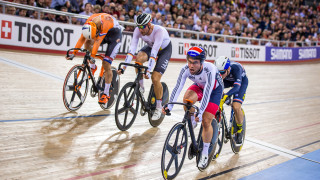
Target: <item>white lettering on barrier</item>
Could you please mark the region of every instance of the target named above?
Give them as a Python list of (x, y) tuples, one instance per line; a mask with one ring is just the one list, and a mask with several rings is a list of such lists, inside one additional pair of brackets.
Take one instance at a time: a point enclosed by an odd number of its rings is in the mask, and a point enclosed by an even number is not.
[(315, 58), (317, 57), (317, 49), (315, 48), (311, 48), (313, 49), (299, 49), (299, 59), (302, 59)]
[(272, 47), (271, 52), (271, 58), (272, 60), (276, 59), (291, 60), (292, 60), (292, 49), (273, 49)]

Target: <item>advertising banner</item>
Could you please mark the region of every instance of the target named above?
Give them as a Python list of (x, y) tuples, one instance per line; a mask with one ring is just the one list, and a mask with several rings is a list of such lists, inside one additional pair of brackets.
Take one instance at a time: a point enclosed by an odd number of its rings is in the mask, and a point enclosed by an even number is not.
[(266, 61), (298, 61), (305, 60), (320, 59), (320, 47), (313, 47), (293, 48), (286, 48), (270, 47), (266, 47)]
[(173, 45), (173, 52), (172, 56), (173, 58), (184, 59), (186, 58), (186, 54), (189, 48), (193, 46), (199, 46), (203, 47), (206, 51), (208, 61), (209, 60), (213, 60), (220, 56), (226, 56), (235, 61), (242, 61), (261, 62), (265, 61), (265, 47), (263, 46), (256, 46), (244, 45), (225, 43), (219, 43), (210, 41), (196, 40), (189, 39), (171, 38)]

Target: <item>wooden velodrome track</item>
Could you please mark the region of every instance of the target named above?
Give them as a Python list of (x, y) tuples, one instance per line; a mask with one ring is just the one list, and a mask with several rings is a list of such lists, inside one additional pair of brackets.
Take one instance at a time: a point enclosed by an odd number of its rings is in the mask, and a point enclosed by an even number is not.
[[(92, 98), (88, 95), (85, 104), (76, 112), (71, 113), (66, 110), (62, 101), (62, 87), (65, 76), (71, 67), (75, 64), (79, 64), (83, 61), (79, 57), (71, 61), (66, 61), (63, 56), (12, 52), (0, 50), (1, 79), (0, 114), (0, 179), (162, 179), (160, 167), (162, 149), (167, 134), (173, 125), (180, 120), (177, 116), (181, 116), (184, 111), (176, 106), (173, 112), (176, 116), (172, 117), (166, 117), (161, 125), (157, 128), (151, 128), (146, 116), (142, 117), (138, 114), (136, 121), (128, 131), (122, 132), (117, 129), (114, 118), (114, 105), (109, 111), (103, 111), (97, 103), (97, 98)], [(245, 102), (243, 106), (246, 113), (247, 123), (246, 141), (241, 152), (236, 155), (231, 151), (230, 144), (225, 144), (218, 159), (212, 162), (209, 168), (205, 172), (201, 172), (196, 168), (195, 157), (192, 161), (186, 158), (181, 171), (176, 179), (238, 179), (260, 171), (310, 152), (320, 149), (320, 139), (319, 135), (320, 121), (320, 87), (319, 83), (320, 71), (320, 63), (308, 63), (291, 64), (244, 64), (249, 78), (249, 84)], [(163, 79), (168, 85), (171, 93), (183, 63), (170, 63)], [(134, 70), (129, 70), (121, 77), (121, 87), (127, 82), (133, 80)], [(192, 83), (188, 81), (182, 92)], [(122, 61), (114, 61), (116, 67)], [(150, 79), (145, 85), (150, 88)], [(99, 68), (102, 64), (97, 61)], [(179, 100), (183, 99), (181, 94)]]

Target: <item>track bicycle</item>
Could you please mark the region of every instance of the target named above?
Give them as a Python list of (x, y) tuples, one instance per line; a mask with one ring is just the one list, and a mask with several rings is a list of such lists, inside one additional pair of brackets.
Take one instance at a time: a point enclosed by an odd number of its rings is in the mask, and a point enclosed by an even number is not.
[(231, 100), (225, 102), (225, 104), (231, 106), (231, 111), (230, 118), (229, 122), (226, 117), (224, 108), (220, 109), (219, 107), (219, 111), (217, 113), (216, 118), (219, 122), (219, 133), (216, 152), (215, 151), (214, 159), (218, 158), (219, 155), (221, 151), (223, 144), (228, 142), (230, 140), (231, 149), (235, 154), (239, 153), (243, 146), (245, 138), (246, 126), (246, 120), (244, 111), (242, 110), (244, 118), (243, 121), (242, 129), (243, 133), (242, 140), (242, 144), (236, 144), (236, 141), (238, 133), (237, 134), (238, 129), (237, 124), (235, 120), (235, 114), (231, 104), (233, 104)]
[[(151, 120), (152, 116), (156, 108), (156, 99), (154, 91), (154, 87), (152, 84), (147, 101), (144, 97), (144, 93), (140, 91), (140, 87), (139, 80), (142, 78), (143, 74), (146, 74), (148, 67), (142, 65), (141, 63), (135, 62), (135, 64), (125, 63), (120, 63), (118, 69), (122, 69), (121, 66), (125, 65), (128, 67), (132, 67), (136, 68), (138, 72), (134, 81), (126, 83), (122, 88), (119, 93), (118, 99), (117, 99), (115, 107), (115, 119), (117, 127), (122, 131), (126, 131), (131, 127), (135, 120), (138, 112), (139, 106), (139, 101), (141, 104), (140, 115), (143, 116), (148, 113), (149, 122), (151, 126), (156, 127), (160, 125), (163, 120), (165, 115), (162, 114), (159, 120)], [(168, 102), (169, 98), (169, 92), (166, 83), (162, 82), (163, 90), (162, 105)]]
[[(193, 101), (187, 100), (187, 103), (173, 102), (169, 103), (164, 106), (164, 110), (169, 104), (176, 104), (186, 106), (186, 110), (182, 122), (176, 123), (172, 128), (168, 134), (163, 148), (161, 160), (161, 170), (162, 174), (165, 179), (172, 179), (176, 177), (180, 171), (184, 162), (187, 150), (188, 148), (188, 157), (190, 160), (196, 157), (197, 166), (198, 165), (203, 147), (202, 134), (203, 127), (201, 125), (197, 139), (192, 126), (191, 117), (195, 114), (189, 110), (194, 107), (197, 117), (199, 110), (198, 106), (193, 105)], [(213, 128), (213, 136), (210, 145), (209, 149), (208, 162), (207, 166), (204, 168), (197, 167), (201, 171), (206, 169), (209, 165), (213, 158), (216, 147), (218, 135), (218, 125), (217, 120), (213, 119), (211, 124)], [(191, 141), (189, 148), (188, 147), (188, 130), (189, 130)], [(167, 109), (165, 114), (169, 115), (171, 114)]]
[[(67, 110), (72, 111), (76, 111), (82, 106), (85, 101), (88, 92), (89, 86), (89, 78), (92, 82), (92, 85), (90, 89), (90, 93), (91, 97), (95, 97), (98, 93), (98, 99), (103, 92), (105, 87), (104, 69), (102, 66), (100, 72), (97, 82), (92, 74), (90, 66), (89, 61), (95, 61), (91, 58), (91, 54), (89, 50), (78, 48), (72, 48), (67, 51), (66, 56), (70, 57), (69, 51), (77, 50), (81, 52), (85, 52), (82, 64), (77, 64), (71, 68), (66, 76), (63, 87), (63, 101), (65, 106)], [(117, 74), (117, 70), (115, 67), (111, 67), (113, 75), (109, 93), (110, 97), (109, 101), (105, 104), (100, 104), (100, 107), (104, 110), (111, 108), (115, 102), (117, 98), (120, 81), (119, 75)], [(103, 56), (98, 54), (95, 56), (102, 60), (103, 60)]]

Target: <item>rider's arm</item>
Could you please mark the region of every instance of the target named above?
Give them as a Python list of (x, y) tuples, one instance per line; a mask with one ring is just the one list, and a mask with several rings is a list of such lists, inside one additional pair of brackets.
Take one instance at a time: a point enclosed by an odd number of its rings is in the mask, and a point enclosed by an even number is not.
[(233, 73), (235, 80), (234, 85), (233, 83), (233, 88), (226, 93), (226, 95), (230, 96), (229, 97), (234, 94), (237, 94), (235, 93), (239, 92), (241, 85), (242, 79), (242, 75), (243, 71), (242, 68), (237, 67), (233, 67), (233, 72), (235, 73)]
[[(81, 48), (85, 41), (85, 39), (83, 35), (82, 36), (82, 32), (81, 35), (75, 47), (76, 48)], [(79, 50), (76, 50), (72, 52), (74, 53), (72, 54), (76, 55), (78, 51)]]
[(125, 63), (129, 63), (131, 62), (137, 48), (138, 42), (141, 35), (141, 34), (137, 26), (134, 31), (133, 36), (131, 43), (130, 48), (126, 57), (125, 62)]
[(149, 60), (148, 67), (148, 71), (150, 72), (155, 64), (157, 55), (161, 46), (161, 45), (163, 42), (163, 33), (160, 28), (155, 34), (155, 39), (154, 44), (152, 48)]
[(107, 35), (102, 35), (101, 37), (100, 34), (98, 38), (94, 40), (93, 49), (92, 47), (91, 57), (95, 57), (96, 53), (97, 54), (99, 47), (101, 43), (105, 37)]
[(199, 113), (198, 118), (200, 115), (201, 117), (204, 112), (209, 102), (211, 94), (213, 90), (216, 80), (214, 75), (212, 74), (216, 72), (210, 71), (209, 70), (206, 74), (207, 76), (207, 80), (203, 90), (203, 97), (201, 101), (201, 104), (199, 109)]
[[(177, 100), (182, 89), (185, 83), (186, 79), (188, 76), (188, 67), (187, 65), (181, 69), (179, 76), (177, 80), (176, 86), (175, 87), (172, 91), (169, 102), (173, 102), (177, 101)], [(173, 104), (169, 104), (168, 107), (169, 110), (171, 111), (173, 107)]]

